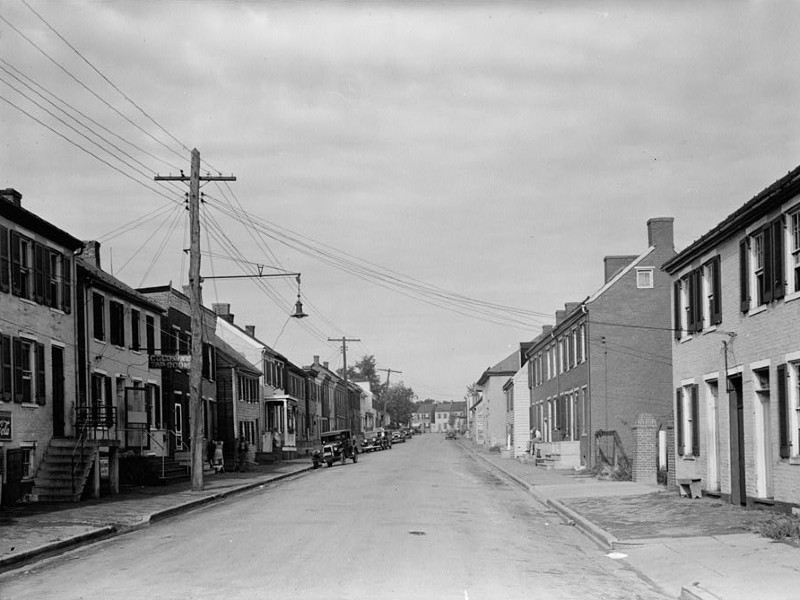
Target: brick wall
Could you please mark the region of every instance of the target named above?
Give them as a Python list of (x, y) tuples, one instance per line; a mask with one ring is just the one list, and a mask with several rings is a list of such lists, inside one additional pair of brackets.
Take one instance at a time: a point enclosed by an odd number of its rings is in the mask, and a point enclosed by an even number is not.
[(658, 425), (653, 415), (647, 414), (640, 414), (634, 430), (635, 446), (632, 474), (633, 481), (650, 484), (657, 484), (658, 443)]

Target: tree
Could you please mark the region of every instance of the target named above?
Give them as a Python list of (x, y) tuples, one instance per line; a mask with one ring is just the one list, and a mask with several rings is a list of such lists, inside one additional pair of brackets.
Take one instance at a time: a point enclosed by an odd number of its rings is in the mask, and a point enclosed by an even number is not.
[[(364, 355), (361, 359), (352, 365), (348, 365), (347, 371), (348, 381), (368, 381), (370, 385), (370, 390), (373, 394), (376, 400), (380, 399), (383, 389), (380, 378), (378, 374), (374, 355)], [(338, 372), (339, 376), (343, 376), (343, 370), (339, 368)]]
[(389, 386), (384, 395), (386, 410), (389, 414), (393, 423), (402, 424), (409, 423), (415, 408), (413, 400), (415, 395), (412, 388), (407, 387), (401, 382)]

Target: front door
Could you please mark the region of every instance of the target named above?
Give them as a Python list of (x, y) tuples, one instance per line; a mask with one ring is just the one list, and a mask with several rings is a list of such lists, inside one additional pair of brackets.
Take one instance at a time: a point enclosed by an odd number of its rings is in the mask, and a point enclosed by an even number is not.
[(65, 399), (64, 394), (65, 390), (64, 377), (64, 349), (53, 344), (51, 360), (53, 414), (53, 436), (57, 438), (64, 437), (65, 433)]
[(731, 486), (731, 494), (730, 498), (732, 504), (746, 505), (745, 443), (744, 436), (744, 412), (742, 379), (741, 375), (736, 375), (729, 378), (728, 390), (729, 396), (730, 434)]

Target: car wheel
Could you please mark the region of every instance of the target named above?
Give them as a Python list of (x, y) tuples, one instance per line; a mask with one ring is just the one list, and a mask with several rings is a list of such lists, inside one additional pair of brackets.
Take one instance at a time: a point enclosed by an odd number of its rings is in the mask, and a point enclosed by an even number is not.
[(332, 461), (327, 461), (326, 463), (328, 467), (331, 467), (333, 463)]

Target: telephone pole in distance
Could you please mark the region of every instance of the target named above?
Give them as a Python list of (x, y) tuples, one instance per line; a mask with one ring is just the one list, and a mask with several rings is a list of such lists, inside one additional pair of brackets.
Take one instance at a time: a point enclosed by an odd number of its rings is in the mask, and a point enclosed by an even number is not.
[(402, 374), (402, 371), (386, 368), (388, 369), (375, 369), (379, 371), (383, 371), (387, 373), (387, 377), (382, 402), (381, 425), (382, 427), (385, 417), (386, 405), (387, 401), (386, 397), (388, 393), (389, 387), (389, 380), (392, 373), (398, 374)]
[[(354, 408), (350, 406), (350, 395), (348, 385), (347, 360), (346, 357), (346, 342), (357, 342), (362, 340), (355, 338), (347, 338), (343, 336), (340, 338), (328, 338), (328, 341), (333, 341), (340, 342), (342, 347), (343, 361), (343, 373), (345, 392), (345, 398), (347, 407)], [(350, 424), (350, 428), (353, 429), (352, 414), (351, 412)], [(360, 411), (359, 413), (359, 420), (360, 418)]]

